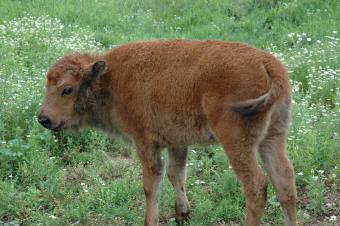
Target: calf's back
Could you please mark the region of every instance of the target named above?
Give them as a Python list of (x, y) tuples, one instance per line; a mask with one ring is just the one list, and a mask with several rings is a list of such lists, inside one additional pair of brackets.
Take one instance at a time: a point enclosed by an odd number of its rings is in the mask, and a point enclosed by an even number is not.
[[(128, 44), (115, 48), (106, 54), (104, 58), (108, 65), (108, 72), (106, 76), (111, 76), (109, 89), (113, 92), (114, 100), (113, 114), (116, 119), (121, 130), (129, 135), (138, 136), (142, 133), (146, 136), (151, 136), (160, 142), (188, 145), (195, 143), (210, 143), (215, 141), (207, 121), (207, 113), (204, 104), (204, 99), (215, 99), (219, 101), (224, 111), (231, 111), (230, 106), (235, 103), (259, 97), (270, 90), (270, 79), (264, 65), (273, 62), (275, 67), (280, 67), (284, 70), (283, 66), (270, 54), (258, 49), (239, 43), (228, 43), (220, 41), (189, 41), (181, 40), (169, 41), (163, 40)], [(287, 79), (282, 95), (289, 95), (288, 79)]]

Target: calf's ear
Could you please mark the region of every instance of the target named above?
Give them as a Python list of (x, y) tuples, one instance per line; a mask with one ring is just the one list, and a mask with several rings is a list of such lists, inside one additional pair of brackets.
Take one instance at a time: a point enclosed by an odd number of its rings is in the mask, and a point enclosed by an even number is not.
[(98, 61), (93, 64), (86, 70), (80, 83), (79, 91), (79, 95), (85, 97), (87, 97), (89, 94), (89, 88), (91, 87), (91, 83), (95, 80), (99, 78), (101, 75), (105, 73), (107, 68), (106, 63), (107, 62), (100, 60), (102, 61)]
[(91, 101), (89, 102), (89, 98), (94, 98), (92, 89), (90, 88), (93, 81), (96, 80), (102, 75), (106, 72), (107, 68), (106, 62), (104, 61), (97, 61), (86, 69), (82, 79), (81, 78), (78, 96), (75, 105), (75, 110), (78, 112), (85, 112), (89, 110), (89, 104)]
[(101, 60), (100, 60), (91, 65), (86, 71), (82, 80), (83, 80), (82, 82), (85, 86), (89, 86), (91, 83), (93, 81), (98, 78), (103, 74), (104, 74), (107, 68), (106, 63), (105, 61)]

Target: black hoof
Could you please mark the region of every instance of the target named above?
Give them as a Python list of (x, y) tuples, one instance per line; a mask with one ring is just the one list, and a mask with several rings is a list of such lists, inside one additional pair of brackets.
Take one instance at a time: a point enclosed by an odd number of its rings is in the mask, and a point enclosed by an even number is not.
[(181, 226), (184, 225), (185, 222), (189, 220), (187, 219), (190, 219), (190, 211), (189, 211), (187, 212), (186, 212), (178, 214), (176, 213), (175, 221), (177, 225)]

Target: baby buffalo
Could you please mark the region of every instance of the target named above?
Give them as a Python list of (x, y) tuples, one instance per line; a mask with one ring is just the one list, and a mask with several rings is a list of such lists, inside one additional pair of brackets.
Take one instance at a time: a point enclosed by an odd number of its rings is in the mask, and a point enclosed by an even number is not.
[(219, 143), (223, 146), (230, 163), (242, 184), (246, 198), (246, 225), (252, 226), (259, 225), (266, 203), (267, 179), (256, 158), (258, 152), (273, 184), (285, 215), (285, 225), (296, 225), (296, 191), (293, 167), (287, 157), (285, 146), (288, 127), (290, 123), (291, 97), (288, 74), (284, 66), (271, 54), (244, 44), (214, 41), (160, 40), (131, 43), (119, 46), (104, 54), (78, 53), (67, 55), (58, 61), (48, 72), (45, 98), (38, 120), (44, 127), (56, 131), (69, 128), (92, 127), (100, 129), (111, 135), (122, 134), (134, 143), (142, 165), (143, 175), (143, 182), (146, 199), (145, 226), (158, 225), (158, 194), (162, 171), (161, 151), (165, 146), (168, 150), (168, 177), (174, 187), (176, 199), (175, 203), (176, 219), (180, 224), (189, 216), (190, 208), (185, 189), (186, 167), (189, 145)]

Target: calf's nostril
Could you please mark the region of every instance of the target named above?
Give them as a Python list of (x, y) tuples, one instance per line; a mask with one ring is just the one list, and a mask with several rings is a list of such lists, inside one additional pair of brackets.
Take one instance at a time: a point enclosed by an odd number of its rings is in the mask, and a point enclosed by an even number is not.
[(44, 116), (39, 116), (38, 118), (38, 122), (46, 128), (50, 128), (51, 126), (51, 122), (49, 118)]

